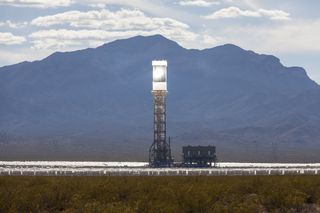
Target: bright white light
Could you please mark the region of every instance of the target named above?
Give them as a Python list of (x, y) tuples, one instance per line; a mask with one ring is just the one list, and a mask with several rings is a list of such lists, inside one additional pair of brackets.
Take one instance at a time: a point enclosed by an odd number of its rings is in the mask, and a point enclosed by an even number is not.
[(156, 67), (153, 73), (153, 81), (156, 82), (165, 82), (165, 69), (161, 67)]
[(167, 61), (163, 60), (157, 61), (159, 60), (154, 60), (156, 61), (152, 61), (153, 71), (153, 91), (160, 90), (167, 91)]

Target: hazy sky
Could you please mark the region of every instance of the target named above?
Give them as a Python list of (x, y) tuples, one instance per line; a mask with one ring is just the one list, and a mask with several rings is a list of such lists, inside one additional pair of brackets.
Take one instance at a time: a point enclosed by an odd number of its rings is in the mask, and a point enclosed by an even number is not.
[(212, 47), (226, 43), (233, 43), (245, 49), (250, 49), (260, 53), (272, 54), (280, 58), (283, 64), (287, 66), (301, 66), (305, 68), (311, 78), (320, 83), (320, 0), (194, 0), (0, 0), (0, 66), (12, 64), (26, 60), (34, 60), (41, 59), (56, 51), (68, 51), (90, 47), (95, 47), (107, 42), (136, 35), (144, 35), (161, 34), (187, 48), (196, 48), (200, 49)]

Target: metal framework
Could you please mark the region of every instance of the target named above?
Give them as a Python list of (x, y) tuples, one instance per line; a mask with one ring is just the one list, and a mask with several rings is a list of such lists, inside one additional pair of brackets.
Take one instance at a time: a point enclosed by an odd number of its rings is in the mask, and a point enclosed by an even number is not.
[(215, 146), (209, 146), (211, 145), (207, 146), (184, 146), (183, 149), (183, 165), (186, 167), (207, 167), (216, 166), (216, 159), (217, 161), (216, 154), (216, 150)]
[(154, 90), (152, 91), (154, 103), (154, 140), (150, 148), (149, 153), (149, 163), (151, 167), (169, 167), (172, 165), (172, 161), (170, 143), (170, 138), (168, 144), (166, 137), (166, 100), (167, 90)]

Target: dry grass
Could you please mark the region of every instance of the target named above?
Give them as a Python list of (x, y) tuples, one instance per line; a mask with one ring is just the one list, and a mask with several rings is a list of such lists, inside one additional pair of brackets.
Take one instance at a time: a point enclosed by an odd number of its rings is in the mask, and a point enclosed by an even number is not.
[(0, 212), (122, 212), (163, 212), (168, 213), (173, 212), (177, 213), (182, 212), (243, 212), (247, 213), (254, 212), (320, 212), (317, 207), (320, 202), (320, 176), (265, 176), (221, 177), (205, 177), (200, 177), (0, 177)]

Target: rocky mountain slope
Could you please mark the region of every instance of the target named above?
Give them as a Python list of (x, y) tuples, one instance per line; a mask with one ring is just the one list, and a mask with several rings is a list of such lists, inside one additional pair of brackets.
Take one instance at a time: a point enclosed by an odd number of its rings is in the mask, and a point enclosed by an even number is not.
[(171, 137), (176, 160), (180, 158), (181, 146), (187, 144), (216, 144), (219, 158), (223, 160), (256, 161), (313, 161), (320, 160), (318, 155), (320, 142), (320, 86), (310, 79), (302, 67), (284, 67), (278, 58), (270, 55), (258, 54), (230, 44), (202, 50), (186, 49), (174, 42), (159, 35), (145, 37), (139, 36), (112, 42), (96, 48), (63, 53), (57, 52), (42, 60), (33, 62), (26, 62), (0, 68), (0, 159), (106, 160), (146, 160), (148, 149), (152, 139), (152, 128), (151, 61), (155, 59), (168, 59), (168, 133)]

